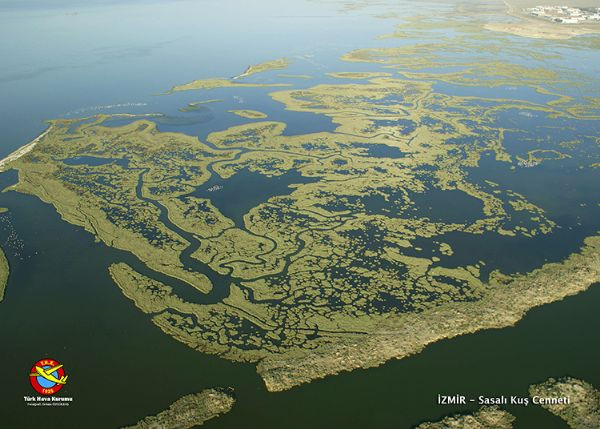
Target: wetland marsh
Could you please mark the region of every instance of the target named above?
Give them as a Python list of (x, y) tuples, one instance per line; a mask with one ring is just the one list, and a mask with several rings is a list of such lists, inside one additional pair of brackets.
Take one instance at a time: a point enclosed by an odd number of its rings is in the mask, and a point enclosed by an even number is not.
[[(486, 388), (464, 367), (460, 379), (445, 370), (477, 358), (483, 344), (502, 344), (509, 349), (516, 336), (538, 335), (524, 321), (565, 306), (583, 307), (599, 300), (600, 256), (600, 142), (597, 49), (574, 40), (535, 40), (487, 30), (484, 23), (503, 14), (502, 6), (486, 11), (485, 18), (445, 2), (428, 5), (437, 15), (416, 15), (391, 3), (348, 11), (335, 2), (320, 6), (343, 22), (363, 22), (371, 37), (358, 34), (343, 44), (319, 51), (270, 52), (272, 60), (264, 61), (267, 49), (246, 65), (199, 72), (148, 90), (153, 98), (147, 107), (124, 115), (109, 111), (84, 117), (60, 116), (48, 111), (48, 130), (1, 165), (6, 174), (19, 172), (0, 200), (17, 219), (22, 206), (38, 210), (59, 230), (76, 229), (78, 246), (103, 255), (92, 270), (103, 280), (91, 288), (98, 295), (105, 287), (124, 314), (113, 323), (109, 312), (99, 315), (109, 325), (98, 332), (121, 331), (112, 342), (120, 343), (138, 330), (166, 351), (155, 351), (166, 362), (197, 362), (194, 379), (202, 379), (201, 366), (216, 368), (200, 387), (231, 386), (240, 394), (231, 412), (206, 424), (218, 428), (245, 418), (267, 428), (299, 399), (337, 395), (328, 411), (321, 407), (291, 425), (325, 427), (331, 420), (411, 427), (452, 413), (433, 404), (435, 385), (451, 387), (451, 381), (472, 392)], [(518, 365), (502, 353), (490, 358), (490, 389), (522, 389), (568, 371), (597, 386), (598, 370), (563, 350), (540, 371), (521, 372), (506, 383), (497, 377)], [(393, 417), (394, 397), (380, 401), (391, 408), (379, 416), (359, 417), (342, 406), (357, 387), (400, 397), (414, 412)], [(175, 383), (150, 404), (136, 404), (120, 426), (160, 412), (185, 394), (202, 390)], [(583, 329), (574, 348), (583, 356), (597, 356), (598, 349), (585, 342), (600, 319), (584, 311), (587, 322), (561, 327), (546, 342), (571, 340), (569, 329)], [(31, 266), (21, 262), (8, 285), (4, 309), (26, 298), (17, 281)], [(560, 420), (535, 410), (514, 410), (516, 428), (538, 420), (562, 428)], [(441, 367), (428, 376), (423, 392), (406, 368), (425, 368), (424, 361)], [(379, 377), (406, 377), (416, 393), (412, 399)], [(481, 418), (501, 419), (508, 428), (514, 419), (500, 412), (481, 410)], [(445, 353), (460, 355), (459, 362), (441, 364)], [(478, 330), (512, 327), (502, 336)], [(545, 352), (526, 348), (533, 362)], [(18, 219), (19, 228), (26, 228), (31, 215)], [(584, 57), (580, 66), (572, 64), (572, 57)], [(476, 411), (472, 406), (453, 411)]]

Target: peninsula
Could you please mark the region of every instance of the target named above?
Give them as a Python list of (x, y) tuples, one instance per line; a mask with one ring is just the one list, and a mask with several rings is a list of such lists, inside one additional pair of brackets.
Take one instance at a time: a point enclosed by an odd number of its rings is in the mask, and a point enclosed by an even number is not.
[(232, 80), (236, 80), (244, 78), (250, 76), (254, 74), (275, 70), (281, 70), (285, 69), (290, 65), (290, 61), (285, 58), (279, 58), (281, 59), (272, 60), (249, 66), (244, 72), (236, 76), (232, 77)]

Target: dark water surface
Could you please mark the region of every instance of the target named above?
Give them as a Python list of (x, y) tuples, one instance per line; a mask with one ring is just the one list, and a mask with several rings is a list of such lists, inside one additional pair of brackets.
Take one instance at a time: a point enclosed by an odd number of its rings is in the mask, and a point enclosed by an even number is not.
[(243, 169), (230, 178), (224, 179), (215, 174), (204, 184), (191, 195), (198, 197), (210, 199), (211, 203), (224, 215), (233, 221), (238, 228), (245, 229), (243, 217), (249, 210), (272, 197), (277, 196), (287, 195), (295, 191), (290, 185), (316, 182), (318, 178), (308, 178), (295, 171), (289, 172), (279, 175), (270, 177), (256, 172), (252, 172), (247, 169)]

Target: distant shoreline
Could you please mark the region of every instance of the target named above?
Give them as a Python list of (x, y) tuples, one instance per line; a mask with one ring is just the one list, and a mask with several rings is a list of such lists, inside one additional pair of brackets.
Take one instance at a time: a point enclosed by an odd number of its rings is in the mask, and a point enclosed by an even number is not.
[(488, 23), (483, 26), (487, 30), (503, 32), (524, 37), (548, 39), (569, 39), (578, 36), (588, 34), (600, 34), (600, 25), (596, 24), (568, 24), (556, 23), (534, 17), (519, 10), (518, 6), (507, 0), (504, 0), (507, 10), (504, 12), (509, 16), (517, 19), (521, 22), (501, 23)]

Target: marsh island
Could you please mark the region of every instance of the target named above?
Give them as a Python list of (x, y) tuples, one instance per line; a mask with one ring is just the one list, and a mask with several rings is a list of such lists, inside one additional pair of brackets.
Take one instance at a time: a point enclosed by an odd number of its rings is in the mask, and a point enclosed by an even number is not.
[(137, 424), (123, 429), (144, 429), (148, 428), (157, 429), (185, 429), (203, 425), (205, 422), (231, 410), (235, 403), (235, 399), (231, 389), (208, 389), (199, 393), (187, 395), (179, 399), (175, 402), (167, 409), (153, 416), (149, 416), (141, 420)]

